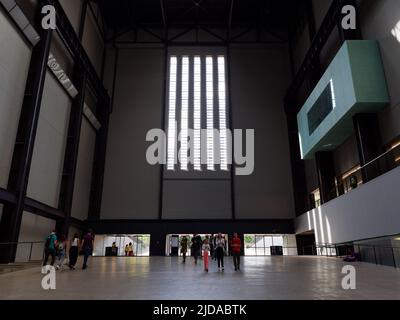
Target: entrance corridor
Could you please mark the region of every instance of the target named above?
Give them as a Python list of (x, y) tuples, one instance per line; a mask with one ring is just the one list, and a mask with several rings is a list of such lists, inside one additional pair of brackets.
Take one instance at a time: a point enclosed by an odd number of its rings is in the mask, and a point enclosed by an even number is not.
[(353, 264), (357, 271), (356, 278), (357, 290), (344, 291), (341, 286), (342, 276), (341, 271), (345, 263), (339, 259), (322, 257), (302, 257), (272, 256), (268, 257), (242, 257), (242, 272), (234, 272), (231, 257), (225, 257), (225, 272), (218, 272), (214, 260), (210, 265), (210, 273), (205, 273), (202, 268), (202, 263), (195, 267), (190, 258), (184, 265), (179, 257), (94, 257), (89, 260), (89, 267), (85, 272), (79, 269), (72, 271), (66, 268), (62, 271), (56, 273), (56, 290), (44, 291), (41, 286), (42, 275), (39, 267), (0, 275), (0, 299), (81, 299), (168, 300), (192, 299), (201, 300), (254, 300), (277, 299), (400, 299), (400, 270), (388, 267), (364, 263)]

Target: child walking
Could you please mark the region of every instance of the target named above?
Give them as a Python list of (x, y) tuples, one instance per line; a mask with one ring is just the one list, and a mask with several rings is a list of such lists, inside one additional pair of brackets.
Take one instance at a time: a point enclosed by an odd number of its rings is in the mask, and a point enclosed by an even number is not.
[(209, 264), (209, 257), (210, 247), (208, 239), (206, 238), (204, 241), (202, 248), (203, 252), (204, 269), (207, 273), (208, 272)]

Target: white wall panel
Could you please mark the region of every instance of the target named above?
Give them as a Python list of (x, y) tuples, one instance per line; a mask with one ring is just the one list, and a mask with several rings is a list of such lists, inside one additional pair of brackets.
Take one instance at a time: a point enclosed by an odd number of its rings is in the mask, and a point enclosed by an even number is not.
[(41, 260), (43, 256), (44, 243), (46, 238), (55, 227), (56, 225), (56, 221), (39, 216), (28, 212), (24, 212), (23, 214), (19, 237), (18, 242), (27, 242), (29, 243), (23, 244), (19, 244), (17, 250), (16, 258), (16, 262), (24, 262), (28, 261), (31, 249), (31, 245), (29, 242), (41, 242), (32, 245), (31, 260)]
[(6, 187), (7, 185), (17, 131), (28, 71), (30, 62), (31, 50), (5, 15), (2, 9), (0, 9), (0, 42), (2, 45), (0, 52), (0, 187)]
[(76, 218), (82, 220), (86, 220), (88, 216), (91, 184), (93, 164), (96, 138), (96, 133), (85, 117), (82, 122), (77, 165), (76, 171), (75, 184), (71, 215)]
[(64, 92), (60, 85), (49, 71), (47, 71), (41, 109), (39, 119), (28, 185), (27, 196), (54, 207), (58, 206), (59, 195), (61, 183), (68, 129), (69, 120), (71, 105), (71, 100), (68, 95)]
[(359, 240), (384, 236), (398, 234), (400, 229), (399, 200), (398, 192), (400, 183), (400, 167), (367, 183), (352, 191), (323, 205), (323, 206), (304, 214), (295, 220), (296, 233), (302, 233), (311, 230), (315, 230), (316, 242), (323, 243), (341, 243), (349, 241)]

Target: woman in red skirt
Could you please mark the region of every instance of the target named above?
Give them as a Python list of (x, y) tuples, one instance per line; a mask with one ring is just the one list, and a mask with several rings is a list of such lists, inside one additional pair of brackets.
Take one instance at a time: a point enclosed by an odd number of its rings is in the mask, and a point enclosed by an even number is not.
[(206, 238), (203, 243), (202, 249), (203, 251), (204, 271), (208, 272), (209, 264), (209, 257), (210, 247), (209, 243), (208, 238)]

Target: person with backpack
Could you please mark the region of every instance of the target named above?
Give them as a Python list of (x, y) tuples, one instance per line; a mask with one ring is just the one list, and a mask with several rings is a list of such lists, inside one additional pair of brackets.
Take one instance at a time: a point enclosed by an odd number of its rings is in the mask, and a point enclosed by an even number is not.
[(63, 235), (62, 234), (60, 241), (58, 241), (57, 246), (58, 263), (56, 266), (57, 270), (63, 269), (62, 268), (66, 256), (67, 242), (66, 237)]
[(43, 264), (43, 266), (46, 266), (48, 261), (49, 256), (51, 256), (51, 266), (53, 266), (55, 262), (56, 255), (56, 251), (57, 239), (56, 232), (57, 231), (53, 230), (50, 235), (47, 236), (45, 244), (45, 256)]
[(85, 236), (84, 236), (82, 244), (82, 249), (84, 252), (84, 260), (82, 269), (84, 270), (87, 269), (88, 265), (87, 264), (89, 256), (91, 256), (93, 251), (94, 238), (92, 234), (92, 230), (90, 228)]
[(69, 268), (72, 270), (74, 270), (78, 258), (79, 252), (79, 239), (78, 234), (74, 234), (74, 235), (71, 241), (69, 252)]

